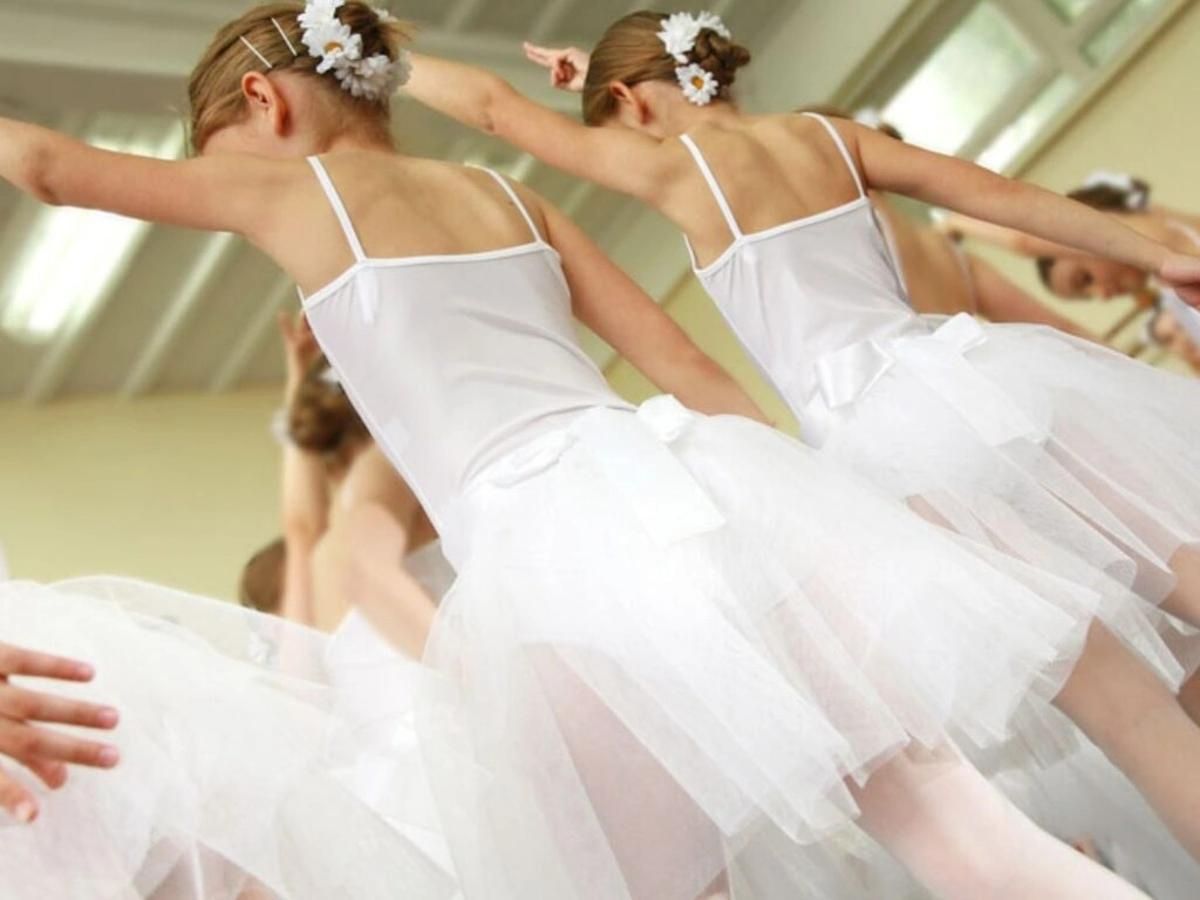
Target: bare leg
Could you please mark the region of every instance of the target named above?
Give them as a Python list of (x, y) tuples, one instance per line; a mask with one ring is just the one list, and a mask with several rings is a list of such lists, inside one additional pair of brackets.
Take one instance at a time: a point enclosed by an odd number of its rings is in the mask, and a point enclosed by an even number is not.
[(620, 871), (624, 889), (634, 900), (726, 900), (731, 896), (727, 878), (721, 870), (725, 862), (722, 836), (709, 818), (663, 766), (621, 722), (586, 683), (547, 646), (533, 651), (534, 668), (555, 712), (556, 723), (570, 749), (570, 755), (591, 807)]
[(1173, 615), (1194, 626), (1200, 626), (1200, 548), (1189, 546), (1178, 550), (1170, 560), (1171, 569), (1178, 579), (1176, 589), (1162, 602), (1162, 608)]
[(1106, 629), (1098, 625), (1092, 627), (1085, 651), (1067, 683), (1055, 701), (1137, 787), (1178, 840), (1195, 857), (1200, 860), (1200, 781), (1195, 774), (1200, 761), (1200, 729), (1189, 717), (1169, 689)]
[(1032, 898), (1063, 900), (1134, 900), (1145, 895), (1066, 845), (1039, 830), (948, 746), (935, 751), (909, 750), (879, 769), (862, 789), (854, 789), (862, 810), (861, 824), (940, 900), (1028, 900)]

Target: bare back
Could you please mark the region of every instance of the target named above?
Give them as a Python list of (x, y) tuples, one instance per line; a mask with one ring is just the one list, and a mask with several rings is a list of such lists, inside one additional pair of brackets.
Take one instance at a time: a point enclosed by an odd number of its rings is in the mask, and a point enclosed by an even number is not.
[[(856, 200), (859, 195), (854, 179), (830, 134), (819, 121), (799, 114), (757, 117), (746, 116), (696, 129), (689, 134), (706, 158), (731, 205), (734, 216), (744, 234), (753, 234), (828, 211)], [(709, 264), (728, 248), (734, 238), (698, 168), (688, 159), (680, 168), (680, 176), (668, 191), (662, 210), (689, 236), (701, 266)], [(678, 152), (687, 158), (687, 150), (678, 141)]]
[[(356, 150), (323, 155), (324, 166), (354, 217), (354, 225), (367, 257), (377, 259), (465, 255), (527, 245), (531, 240), (529, 224), (489, 173), (470, 167), (379, 152)], [(248, 236), (293, 276), (306, 294), (313, 293), (334, 281), (353, 266), (355, 259), (338, 220), (312, 169), (303, 161), (287, 164), (295, 168), (288, 196), (280, 199), (280, 209), (262, 235)], [(541, 233), (546, 233), (539, 206), (533, 195), (519, 190)]]

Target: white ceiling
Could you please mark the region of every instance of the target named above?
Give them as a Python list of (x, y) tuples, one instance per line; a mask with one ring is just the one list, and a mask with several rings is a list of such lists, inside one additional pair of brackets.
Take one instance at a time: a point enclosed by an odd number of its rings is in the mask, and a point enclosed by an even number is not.
[[(93, 311), (44, 344), (22, 343), (0, 333), (0, 397), (39, 403), (74, 394), (118, 393), (133, 397), (152, 392), (217, 391), (279, 380), (282, 365), (272, 332), (275, 310), (295, 302), (292, 288), (270, 262), (239, 241), (168, 228), (150, 228), (118, 284)], [(0, 112), (81, 134), (98, 127), (182, 127), (185, 78), (216, 28), (248, 7), (241, 0), (0, 0)], [(481, 161), (515, 174), (565, 209), (657, 297), (676, 286), (687, 267), (678, 238), (661, 220), (630, 202), (583, 185), (412, 104), (399, 105), (396, 128), (403, 148), (415, 154)], [(541, 72), (522, 62), (519, 43), (524, 38), (586, 46), (616, 17), (642, 5), (622, 0), (390, 0), (392, 11), (421, 25), (418, 46), (430, 52), (467, 59), (501, 72), (520, 88), (569, 112), (577, 108), (574, 97), (548, 90)], [(796, 12), (802, 4), (752, 0), (718, 0), (712, 4), (748, 44), (767, 37), (779, 16)], [(25, 246), (37, 205), (0, 184), (0, 273), (6, 272)], [(591, 349), (602, 359), (606, 350), (595, 341)], [(7, 285), (0, 275), (0, 303)]]

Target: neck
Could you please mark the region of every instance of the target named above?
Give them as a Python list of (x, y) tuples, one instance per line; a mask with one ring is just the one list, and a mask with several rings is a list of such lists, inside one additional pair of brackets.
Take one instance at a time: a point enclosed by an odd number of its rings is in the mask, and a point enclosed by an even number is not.
[(705, 107), (700, 107), (685, 101), (684, 103), (672, 104), (671, 108), (665, 110), (662, 119), (664, 132), (669, 136), (677, 137), (688, 132), (701, 125), (726, 122), (731, 123), (744, 117), (738, 108), (728, 101), (717, 101)]
[(381, 129), (369, 128), (362, 128), (338, 132), (326, 142), (322, 152), (348, 151), (359, 150), (395, 153), (396, 149), (390, 135)]

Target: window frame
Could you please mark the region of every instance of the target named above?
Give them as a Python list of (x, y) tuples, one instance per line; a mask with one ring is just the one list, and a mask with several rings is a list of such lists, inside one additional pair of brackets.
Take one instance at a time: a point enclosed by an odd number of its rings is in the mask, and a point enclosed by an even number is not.
[(1089, 42), (1113, 20), (1130, 0), (1099, 0), (1073, 22), (1068, 22), (1043, 0), (917, 0), (882, 42), (834, 96), (834, 103), (847, 109), (883, 108), (918, 71), (933, 51), (944, 42), (983, 1), (996, 5), (1041, 57), (1033, 69), (1009, 90), (1004, 99), (983, 119), (956, 154), (976, 161), (1029, 106), (1062, 75), (1069, 75), (1077, 84), (1074, 97), (1039, 130), (1001, 171), (1012, 176), (1023, 171), (1056, 136), (1194, 0), (1167, 0), (1109, 62), (1094, 67), (1084, 55)]

